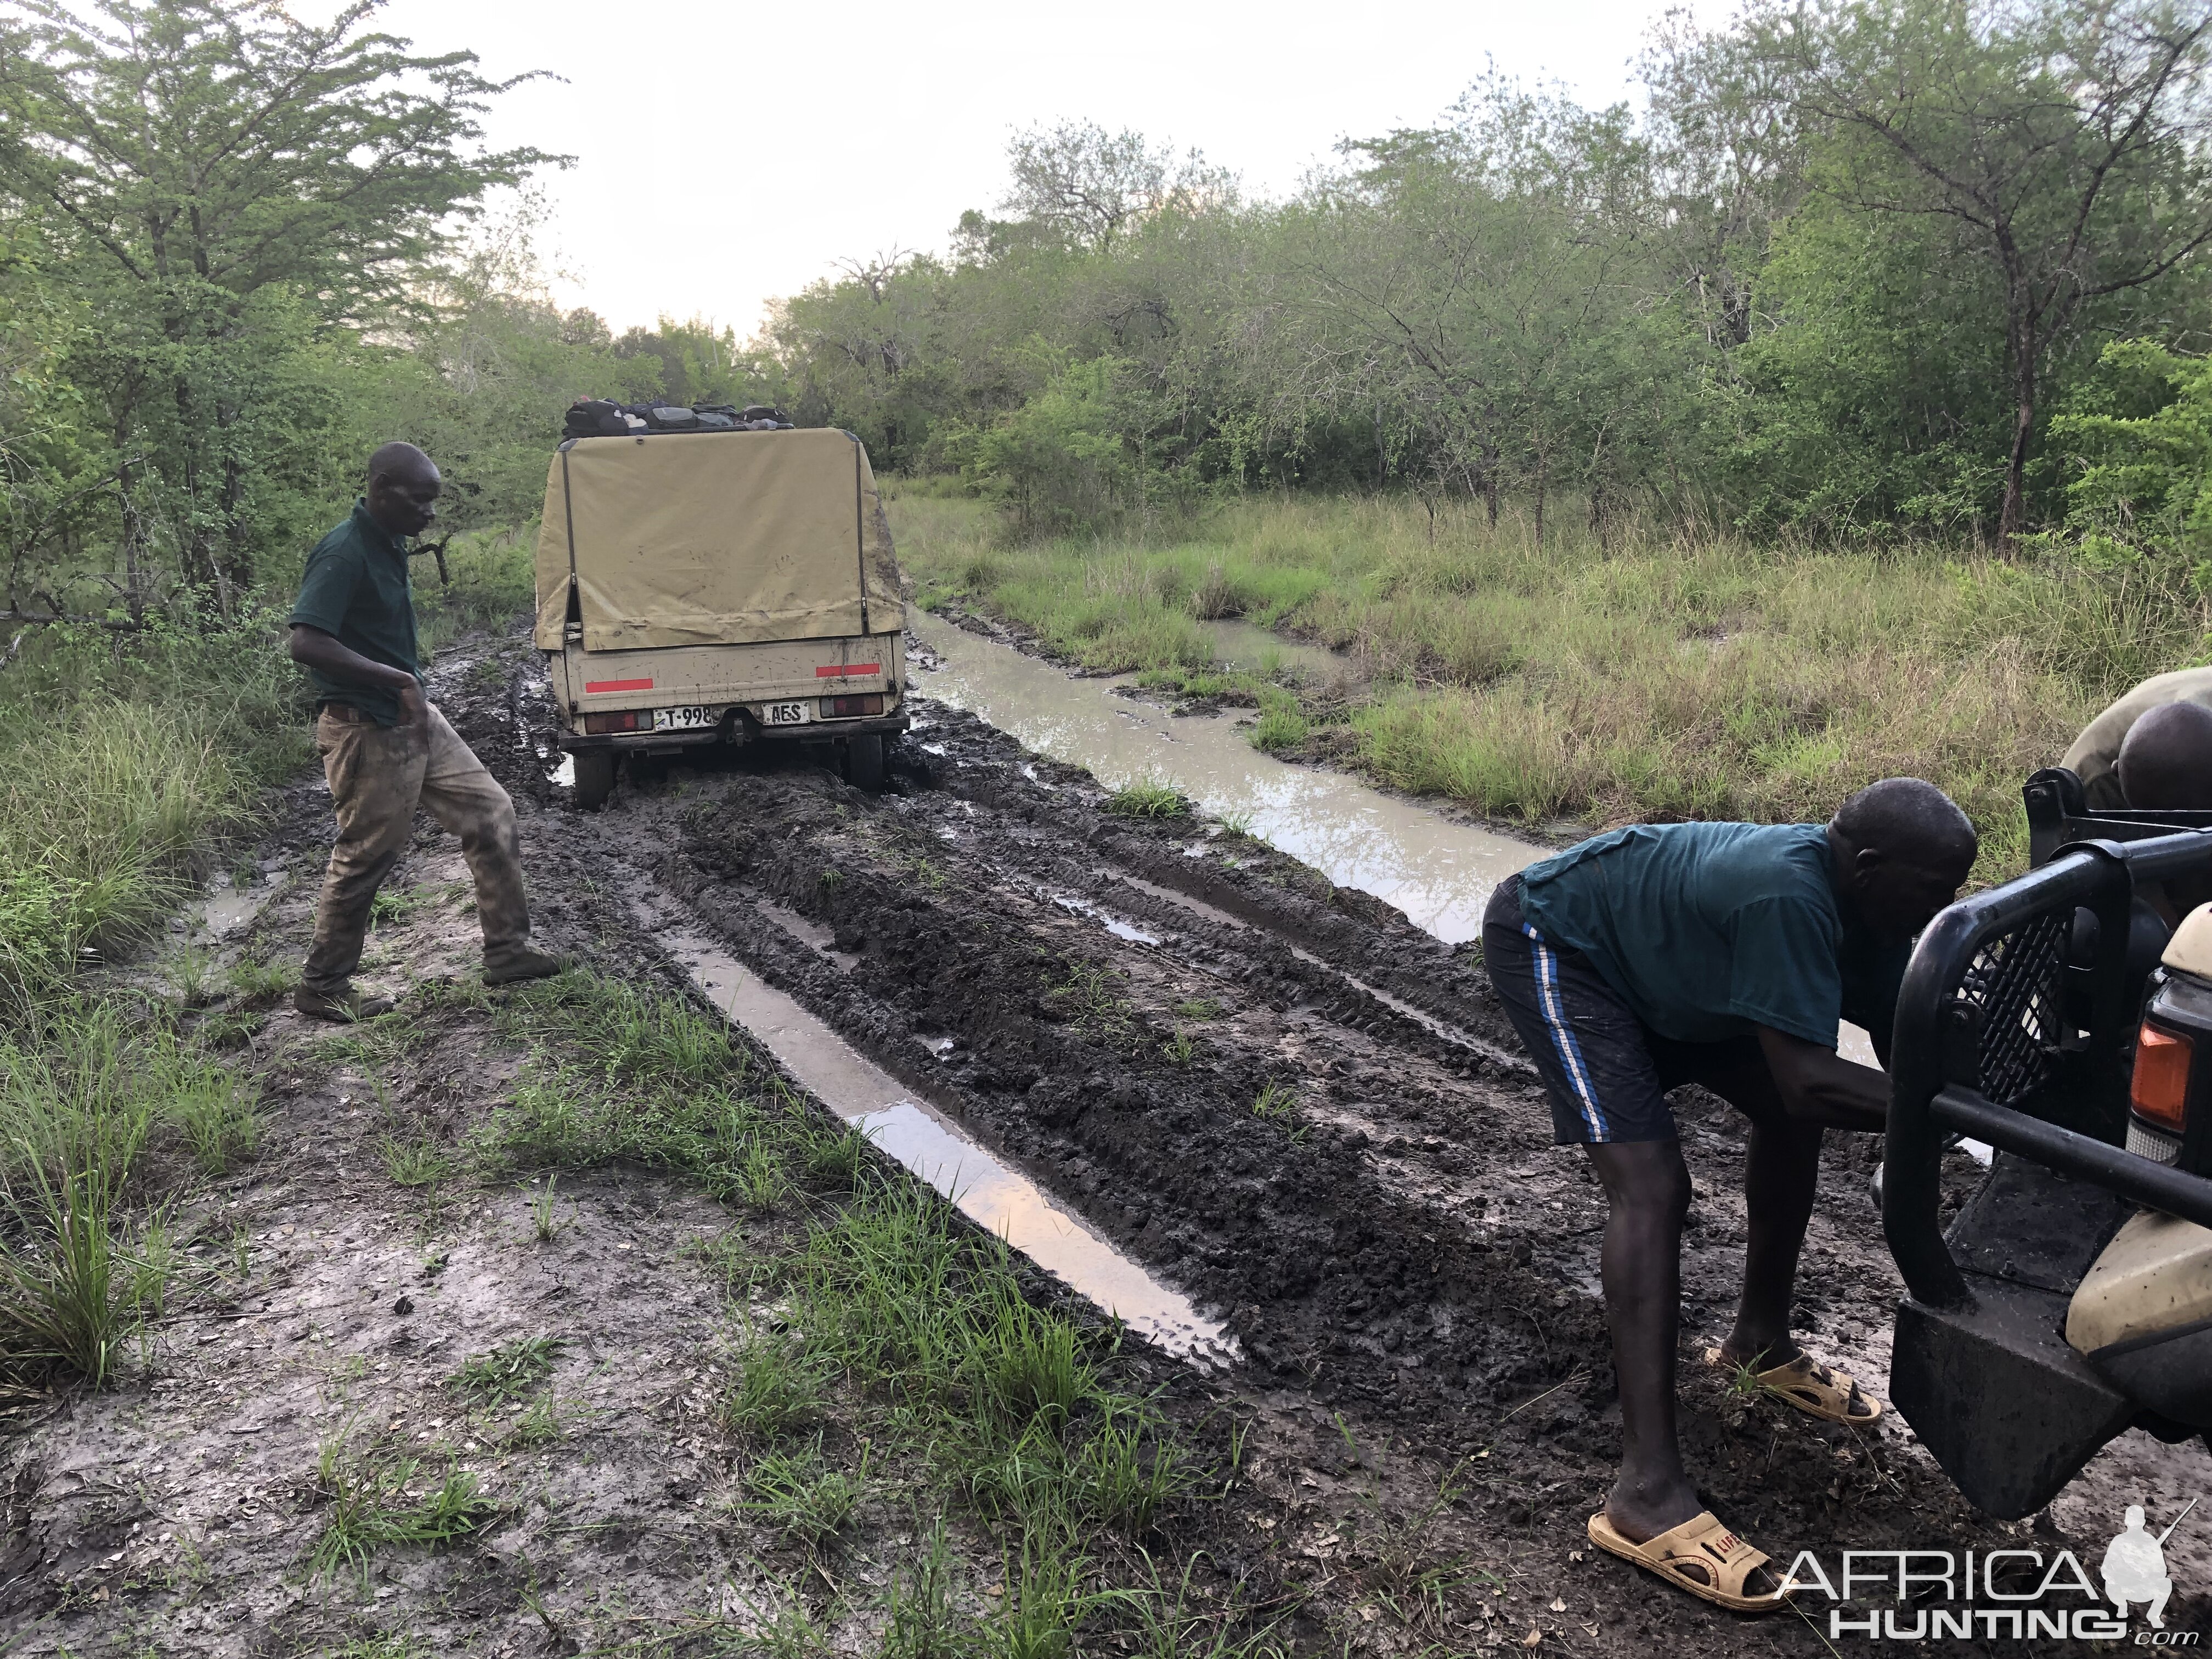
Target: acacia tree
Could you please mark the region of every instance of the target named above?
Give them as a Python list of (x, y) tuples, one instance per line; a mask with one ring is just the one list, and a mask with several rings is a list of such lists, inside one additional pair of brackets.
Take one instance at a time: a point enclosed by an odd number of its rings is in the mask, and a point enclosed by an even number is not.
[(1063, 121), (1048, 129), (1040, 127), (1016, 135), (1007, 148), (1012, 185), (1000, 209), (1066, 237), (1071, 245), (1098, 252), (1109, 252), (1134, 224), (1165, 211), (1192, 213), (1234, 200), (1237, 181), (1225, 169), (1210, 167), (1194, 149), (1178, 157), (1169, 146), (1154, 146), (1133, 129), (1110, 134), (1093, 122)]
[(2195, 259), (2212, 239), (2212, 181), (2204, 149), (2212, 128), (2203, 95), (2212, 15), (2200, 0), (1830, 0), (1808, 9), (1785, 9), (1771, 0), (1746, 22), (1748, 53), (1787, 74), (1799, 119), (1812, 131), (1811, 187), (1863, 216), (1946, 219), (1995, 276), (2013, 412), (1999, 532), (2008, 544), (2025, 529), (2025, 488), (2049, 360), (2099, 305), (2148, 290)]
[(411, 283), (491, 190), (556, 158), (528, 149), (485, 152), (478, 118), (494, 97), (519, 82), (484, 79), (472, 54), (412, 55), (406, 41), (368, 29), (379, 0), (355, 0), (324, 26), (299, 22), (270, 0), (104, 0), (85, 18), (50, 0), (15, 0), (8, 50), (0, 56), (0, 190), (44, 216), (73, 253), (72, 276), (99, 324), (100, 374), (116, 448), (142, 451), (166, 489), (187, 578), (211, 588), (224, 609), (252, 567), (247, 510), (262, 459), (255, 453), (256, 377), (305, 324), (363, 325), (406, 299)]
[(1622, 110), (1594, 113), (1494, 81), (1480, 85), (1461, 106), (1456, 124), (1347, 147), (1354, 166), (1312, 193), (1304, 235), (1291, 239), (1286, 312), (1310, 320), (1303, 356), (1322, 398), (1382, 383), (1384, 400), (1412, 416), (1421, 439), (1414, 476), (1482, 496), (1494, 522), (1501, 489), (1517, 483), (1530, 491), (1540, 544), (1549, 499), (1561, 487), (1583, 487), (1601, 532), (1609, 504), (1631, 488), (1661, 413), (1650, 402), (1650, 353), (1676, 360), (1675, 328), (1663, 318), (1642, 221), (1648, 209), (1647, 162)]

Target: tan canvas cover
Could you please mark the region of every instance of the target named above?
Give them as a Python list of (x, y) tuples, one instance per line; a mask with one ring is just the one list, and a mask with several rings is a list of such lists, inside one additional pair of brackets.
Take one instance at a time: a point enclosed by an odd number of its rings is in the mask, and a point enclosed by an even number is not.
[(586, 438), (570, 443), (551, 463), (537, 555), (538, 646), (561, 650), (573, 575), (587, 651), (754, 642), (891, 632), (904, 623), (888, 523), (862, 446), (841, 430)]

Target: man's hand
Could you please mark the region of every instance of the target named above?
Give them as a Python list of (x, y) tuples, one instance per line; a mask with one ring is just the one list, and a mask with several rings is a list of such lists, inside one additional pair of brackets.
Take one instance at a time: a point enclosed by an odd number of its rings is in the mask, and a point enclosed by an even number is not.
[(428, 726), (429, 706), (420, 683), (412, 673), (376, 661), (350, 649), (329, 633), (306, 624), (294, 623), (290, 630), (290, 654), (294, 660), (337, 682), (385, 689), (397, 696), (403, 724), (418, 730)]
[(1760, 1048), (1786, 1110), (1795, 1119), (1826, 1126), (1869, 1133), (1885, 1127), (1891, 1084), (1886, 1072), (1844, 1060), (1832, 1049), (1762, 1025), (1756, 1029)]

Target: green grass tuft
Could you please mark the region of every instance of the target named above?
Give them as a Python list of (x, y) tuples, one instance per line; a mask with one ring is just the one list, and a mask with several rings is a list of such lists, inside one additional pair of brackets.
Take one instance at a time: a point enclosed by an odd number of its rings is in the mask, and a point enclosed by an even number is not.
[(1104, 802), (1104, 810), (1115, 815), (1142, 819), (1162, 820), (1182, 817), (1191, 810), (1188, 800), (1173, 784), (1149, 775), (1134, 780), (1111, 793)]
[(465, 1540), (482, 1529), (497, 1512), (480, 1492), (474, 1474), (450, 1468), (440, 1478), (424, 1475), (419, 1459), (394, 1455), (374, 1448), (356, 1453), (343, 1434), (323, 1446), (318, 1465), (318, 1491), (329, 1507), (308, 1563), (311, 1580), (350, 1568), (367, 1579), (373, 1555), (388, 1546), (419, 1545), (434, 1547)]
[(529, 1397), (549, 1378), (566, 1339), (550, 1334), (514, 1340), (467, 1360), (447, 1381), (447, 1386), (478, 1407), (496, 1407)]

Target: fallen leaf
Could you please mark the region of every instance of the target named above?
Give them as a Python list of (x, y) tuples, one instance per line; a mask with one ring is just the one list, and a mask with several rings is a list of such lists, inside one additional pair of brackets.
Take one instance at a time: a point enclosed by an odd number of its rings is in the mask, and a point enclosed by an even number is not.
[(1585, 1552), (1579, 1550), (1571, 1551), (1568, 1558), (1571, 1562), (1582, 1562), (1585, 1558)]
[(1564, 1613), (1566, 1609), (1566, 1605), (1562, 1598), (1556, 1598), (1550, 1605), (1550, 1610), (1555, 1613)]
[(1543, 1638), (1540, 1629), (1533, 1626), (1522, 1639), (1522, 1645), (1525, 1648), (1533, 1649), (1539, 1645)]

